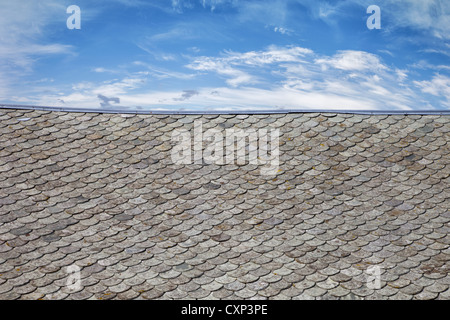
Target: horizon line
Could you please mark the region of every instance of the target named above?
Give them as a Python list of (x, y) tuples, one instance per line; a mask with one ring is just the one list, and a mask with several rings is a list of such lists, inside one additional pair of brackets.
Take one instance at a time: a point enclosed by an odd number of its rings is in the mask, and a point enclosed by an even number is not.
[(223, 115), (262, 115), (279, 114), (302, 113), (318, 113), (341, 114), (381, 115), (450, 115), (450, 110), (359, 110), (345, 109), (341, 110), (333, 109), (286, 109), (264, 110), (191, 110), (141, 110), (126, 108), (117, 108), (113, 109), (99, 108), (83, 108), (61, 107), (3, 104), (0, 104), (0, 109), (34, 110), (39, 111), (67, 112), (76, 113), (89, 113), (112, 114), (125, 114), (148, 115)]

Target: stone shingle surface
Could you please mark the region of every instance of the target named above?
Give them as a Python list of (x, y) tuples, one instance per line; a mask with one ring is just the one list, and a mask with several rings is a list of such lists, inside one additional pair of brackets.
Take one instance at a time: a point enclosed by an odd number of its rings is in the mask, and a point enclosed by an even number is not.
[[(449, 161), (450, 121), (449, 116), (324, 114), (230, 115), (205, 115), (201, 116), (86, 114), (42, 111), (0, 110), (0, 299), (450, 299), (450, 260)], [(204, 128), (280, 129), (280, 171), (274, 176), (263, 176), (255, 165), (174, 164), (171, 159), (173, 129), (185, 129), (193, 133), (195, 120), (202, 121)], [(70, 286), (70, 266), (77, 266), (81, 272), (77, 290)], [(380, 271), (379, 287), (369, 286), (374, 266)]]

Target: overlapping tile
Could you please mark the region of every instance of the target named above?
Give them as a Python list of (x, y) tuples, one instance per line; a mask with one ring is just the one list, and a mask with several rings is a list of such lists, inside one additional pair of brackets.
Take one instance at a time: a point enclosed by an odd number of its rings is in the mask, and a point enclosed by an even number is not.
[[(449, 299), (449, 283), (450, 239), (449, 234), (450, 118), (446, 116), (416, 115), (363, 115), (319, 113), (263, 115), (212, 115), (196, 116), (88, 114), (41, 111), (0, 110), (0, 298), (7, 299)], [(174, 164), (171, 159), (173, 131), (183, 129), (193, 134), (195, 121), (201, 121), (205, 130), (214, 129), (223, 132), (228, 129), (279, 129), (279, 171), (273, 176), (261, 175), (259, 166), (251, 164)], [(81, 271), (77, 276), (69, 271), (74, 265)], [(380, 275), (378, 284), (373, 281), (377, 271)]]

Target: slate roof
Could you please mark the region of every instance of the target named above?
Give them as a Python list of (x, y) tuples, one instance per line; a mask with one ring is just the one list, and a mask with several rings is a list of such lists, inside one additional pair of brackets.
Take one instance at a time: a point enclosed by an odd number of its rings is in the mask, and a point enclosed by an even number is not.
[[(320, 113), (255, 115), (131, 115), (20, 110), (0, 110), (0, 299), (367, 299), (450, 299), (449, 174), (450, 117), (445, 115), (368, 115)], [(257, 166), (250, 164), (207, 165), (197, 164), (176, 165), (171, 161), (172, 133), (175, 128), (192, 131), (194, 120), (201, 120), (205, 129), (212, 128), (276, 128), (280, 130), (280, 170), (275, 177), (261, 175)], [(80, 269), (81, 285), (77, 290), (70, 286), (70, 267), (76, 265)], [(380, 270), (380, 287), (369, 286), (374, 268)]]

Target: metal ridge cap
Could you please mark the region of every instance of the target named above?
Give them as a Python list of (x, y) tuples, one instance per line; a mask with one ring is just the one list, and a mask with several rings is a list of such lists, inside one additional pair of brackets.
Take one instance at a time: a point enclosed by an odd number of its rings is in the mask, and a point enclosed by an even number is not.
[(115, 109), (93, 108), (82, 108), (60, 107), (4, 104), (0, 104), (0, 109), (34, 110), (40, 111), (61, 112), (84, 113), (120, 114), (153, 115), (238, 115), (255, 115), (305, 113), (318, 113), (341, 114), (377, 115), (450, 115), (450, 110), (347, 110), (325, 109), (287, 109), (265, 110), (207, 110), (204, 111), (200, 110), (195, 111), (179, 110), (170, 111), (168, 110), (147, 110)]

